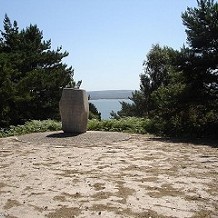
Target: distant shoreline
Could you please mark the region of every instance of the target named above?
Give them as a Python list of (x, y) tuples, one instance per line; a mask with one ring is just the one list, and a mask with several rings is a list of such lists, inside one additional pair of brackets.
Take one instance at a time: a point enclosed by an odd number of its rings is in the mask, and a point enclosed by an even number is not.
[(94, 99), (92, 98), (88, 100), (114, 100), (112, 99), (116, 100), (119, 99), (117, 100), (128, 99), (129, 99), (129, 97), (127, 98), (96, 98)]
[(134, 90), (104, 90), (100, 91), (88, 91), (87, 93), (89, 96), (90, 100), (107, 99), (130, 99), (128, 98), (132, 97), (132, 92), (134, 92)]

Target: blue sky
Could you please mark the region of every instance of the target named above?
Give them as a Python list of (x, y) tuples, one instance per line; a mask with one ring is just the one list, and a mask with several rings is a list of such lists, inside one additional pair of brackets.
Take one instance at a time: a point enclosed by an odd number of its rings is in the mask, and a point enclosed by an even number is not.
[(51, 39), (53, 48), (60, 46), (65, 50), (69, 52), (69, 56), (63, 60), (75, 69), (75, 80), (83, 80), (81, 88), (91, 91), (96, 90), (131, 89), (139, 89), (140, 80), (139, 76), (142, 71), (142, 64), (152, 45), (158, 43), (162, 46), (166, 45), (178, 50), (186, 41), (185, 28), (182, 23), (181, 14), (189, 7), (193, 7), (197, 5), (196, 0), (37, 0), (12, 0), (8, 1), (4, 0), (0, 0), (0, 29), (3, 29), (3, 20), (6, 12), (12, 22), (14, 20), (18, 21), (18, 26), (22, 29), (32, 24), (36, 24), (42, 32), (45, 40)]

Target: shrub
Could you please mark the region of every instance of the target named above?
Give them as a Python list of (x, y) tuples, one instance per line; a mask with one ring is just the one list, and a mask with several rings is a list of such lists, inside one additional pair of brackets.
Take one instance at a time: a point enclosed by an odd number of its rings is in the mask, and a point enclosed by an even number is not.
[(147, 133), (147, 131), (150, 127), (149, 128), (150, 122), (150, 120), (148, 119), (132, 117), (125, 117), (127, 118), (122, 118), (118, 120), (115, 119), (98, 121), (99, 120), (90, 120), (88, 124), (88, 130), (103, 131), (114, 131), (121, 132), (140, 133)]
[(37, 120), (27, 121), (24, 125), (10, 126), (10, 128), (8, 129), (0, 129), (0, 137), (5, 137), (9, 136), (20, 135), (30, 133), (39, 132), (52, 131), (61, 130), (61, 123), (57, 121), (51, 120), (50, 119), (48, 120), (41, 121)]
[[(149, 119), (140, 118), (132, 117), (125, 117), (127, 118), (122, 118), (118, 120), (114, 119), (108, 120), (102, 120), (102, 121), (95, 119), (89, 120), (88, 125), (88, 130), (97, 131), (108, 131), (119, 132), (138, 133), (142, 134), (145, 133), (150, 132), (152, 123)], [(7, 129), (0, 129), (0, 137), (5, 137), (25, 134), (38, 132), (55, 131), (61, 130), (61, 122), (56, 121), (52, 120), (47, 120), (41, 121), (37, 120), (27, 121), (24, 125), (11, 126)]]

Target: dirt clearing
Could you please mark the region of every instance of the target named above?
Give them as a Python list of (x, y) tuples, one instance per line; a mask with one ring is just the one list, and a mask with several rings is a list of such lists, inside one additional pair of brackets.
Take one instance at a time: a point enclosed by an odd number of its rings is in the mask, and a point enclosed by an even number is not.
[(103, 217), (113, 217), (117, 218), (136, 217), (140, 218), (145, 217), (218, 217), (218, 149), (215, 144), (207, 145), (168, 141), (160, 138), (151, 138), (142, 135), (102, 132), (89, 132), (79, 135), (67, 135), (60, 132), (47, 132), (0, 139), (0, 218), (13, 217), (25, 218), (36, 217), (64, 218), (73, 217), (86, 217), (90, 218)]

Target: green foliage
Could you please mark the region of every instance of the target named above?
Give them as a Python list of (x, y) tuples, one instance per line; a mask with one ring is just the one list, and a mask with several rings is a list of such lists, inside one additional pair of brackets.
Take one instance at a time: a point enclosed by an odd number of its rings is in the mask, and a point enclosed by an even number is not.
[(61, 123), (57, 121), (51, 120), (46, 120), (42, 121), (36, 120), (32, 120), (34, 121), (28, 121), (23, 125), (11, 126), (7, 129), (0, 129), (0, 137), (5, 137), (17, 135), (21, 135), (31, 133), (39, 132), (54, 131), (61, 130)]
[(217, 49), (218, 43), (217, 39), (216, 41), (218, 29), (217, 21), (218, 17), (218, 3), (213, 0), (198, 0), (197, 2), (198, 6), (194, 8), (192, 8), (188, 7), (186, 11), (182, 14), (182, 19), (183, 23), (186, 27), (187, 41), (191, 49), (192, 47), (197, 52), (213, 53), (215, 54)]
[(162, 48), (158, 45), (153, 46), (148, 54), (144, 65), (145, 69), (143, 74), (140, 77), (140, 91), (136, 91), (132, 99), (134, 103), (131, 105), (126, 105), (122, 102), (122, 109), (116, 114), (121, 116), (119, 117), (131, 115), (142, 117), (148, 117), (150, 120), (150, 131), (160, 134), (175, 136), (193, 136), (197, 137), (208, 136), (213, 136), (217, 137), (218, 133), (218, 40), (218, 3), (211, 0), (197, 0), (198, 6), (195, 8), (188, 8), (182, 15), (183, 22), (186, 27), (187, 39), (188, 47), (183, 47), (179, 52), (167, 47)]
[(54, 119), (59, 117), (58, 104), (61, 94), (62, 88), (71, 82), (73, 84), (72, 78), (73, 74), (73, 69), (62, 63), (62, 59), (69, 54), (66, 52), (61, 52), (62, 48), (61, 47), (54, 50), (51, 49), (51, 40), (47, 41), (43, 40), (43, 35), (36, 25), (31, 25), (25, 29), (19, 30), (16, 20), (12, 23), (6, 14), (4, 21), (4, 31), (1, 31), (0, 42), (0, 99), (1, 103), (0, 110), (0, 127), (7, 127), (12, 124), (14, 125), (21, 124), (28, 120), (35, 119), (41, 119), (41, 120), (50, 118)]
[(90, 120), (93, 119), (101, 120), (101, 113), (99, 112), (98, 111), (94, 104), (93, 103), (89, 103), (89, 118)]
[[(146, 133), (151, 130), (152, 126), (150, 120), (147, 119), (131, 117), (126, 117), (128, 118), (122, 118), (118, 120), (113, 119), (109, 120), (104, 120), (100, 121), (95, 119), (89, 120), (88, 125), (88, 130), (97, 131), (112, 131), (121, 132), (138, 133), (143, 134), (141, 133)], [(10, 126), (9, 128), (5, 129), (0, 129), (0, 137), (5, 137), (25, 134), (38, 132), (55, 131), (61, 130), (61, 122), (53, 120), (46, 120), (42, 121), (36, 120), (32, 120), (34, 121), (27, 121), (24, 125)]]
[(183, 22), (186, 27), (187, 39), (189, 46), (188, 48), (182, 48), (176, 59), (175, 64), (178, 70), (182, 71), (184, 79), (185, 87), (183, 94), (183, 98), (179, 98), (179, 113), (182, 127), (185, 134), (190, 133), (197, 136), (210, 135), (218, 136), (218, 58), (218, 3), (211, 0), (198, 0), (198, 7), (194, 8), (188, 8), (182, 15)]
[(114, 119), (106, 120), (98, 121), (100, 120), (90, 120), (88, 124), (88, 130), (97, 131), (109, 131), (120, 132), (139, 133), (147, 133), (147, 129), (150, 129), (150, 120), (141, 118), (131, 117), (125, 117), (127, 118), (122, 118), (118, 120)]
[(143, 65), (144, 69), (144, 73), (140, 75), (140, 90), (133, 92), (133, 96), (130, 98), (133, 102), (132, 104), (121, 102), (121, 110), (117, 113), (120, 117), (131, 116), (141, 117), (148, 116), (154, 108), (153, 101), (151, 97), (152, 93), (160, 87), (165, 86), (170, 82), (170, 76), (174, 71), (172, 64), (172, 59), (176, 52), (172, 48), (166, 47), (161, 48), (158, 44), (152, 46), (152, 48), (147, 55)]
[(217, 103), (218, 95), (218, 33), (218, 3), (211, 0), (198, 0), (198, 8), (188, 8), (182, 15), (183, 22), (186, 27), (187, 39), (189, 46), (188, 48), (183, 48), (177, 57), (175, 63), (178, 69), (183, 72), (185, 80), (186, 86), (186, 91), (189, 92), (189, 96), (187, 97), (187, 101), (191, 104), (204, 105), (206, 111), (215, 109), (218, 105)]
[[(182, 19), (186, 28), (188, 48), (184, 46), (179, 52), (166, 46), (153, 45), (143, 65), (144, 69), (144, 73), (140, 75), (140, 90), (134, 92), (132, 98), (133, 104), (121, 102), (122, 109), (117, 113), (112, 112), (111, 116), (117, 119), (99, 121), (94, 119), (89, 121), (88, 126), (89, 130), (118, 131), (141, 133), (149, 132), (173, 136), (193, 136), (197, 137), (208, 136), (218, 136), (218, 3), (211, 0), (197, 0), (198, 4), (196, 8), (188, 8), (182, 15)], [(55, 117), (60, 91), (64, 84), (68, 84), (73, 71), (61, 63), (62, 58), (68, 53), (60, 53), (61, 48), (56, 51), (50, 51), (50, 41), (42, 41), (42, 34), (36, 26), (31, 26), (20, 33), (16, 21), (12, 25), (6, 16), (4, 23), (5, 32), (1, 32), (2, 36), (0, 43), (0, 103), (0, 126), (6, 126), (11, 123), (18, 123), (27, 119), (39, 119), (51, 117)], [(90, 114), (91, 118), (98, 118), (96, 108), (92, 108), (95, 114)]]

